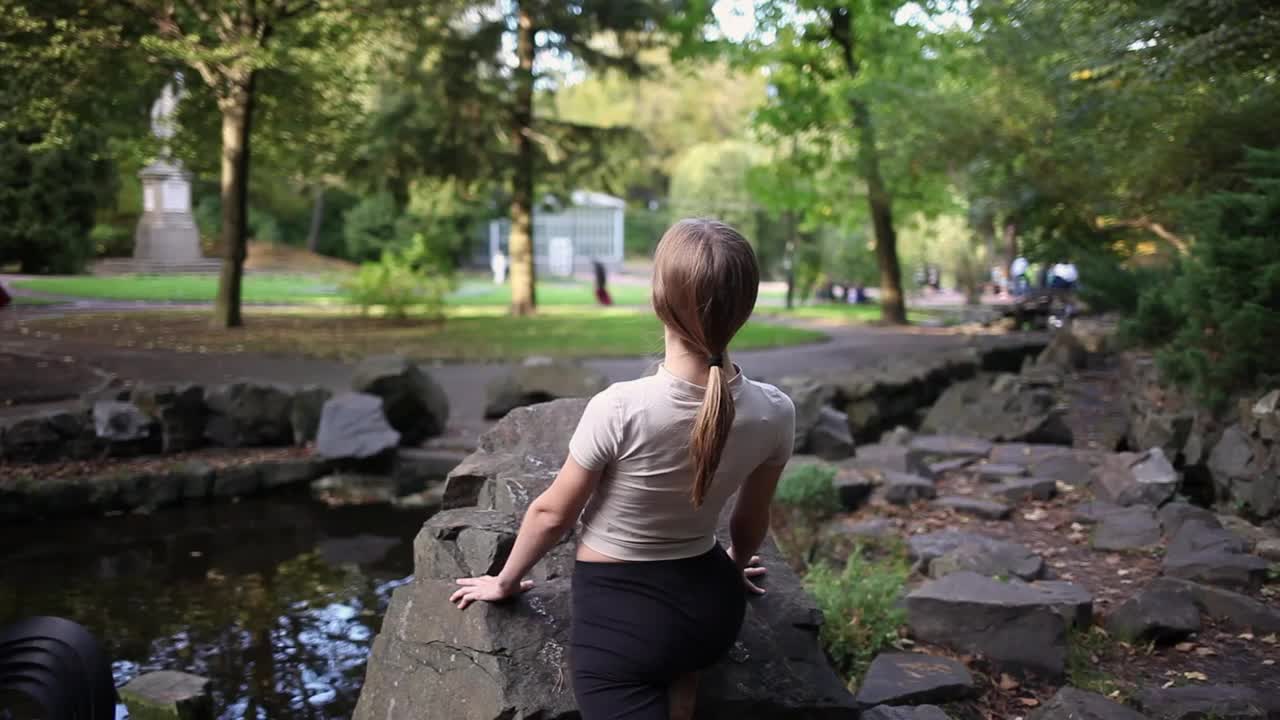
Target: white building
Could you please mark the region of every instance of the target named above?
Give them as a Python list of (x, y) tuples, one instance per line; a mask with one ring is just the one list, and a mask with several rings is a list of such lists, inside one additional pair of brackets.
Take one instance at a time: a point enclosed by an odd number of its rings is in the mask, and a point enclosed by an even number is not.
[[(593, 260), (599, 261), (612, 271), (620, 267), (624, 258), (624, 228), (625, 200), (605, 194), (579, 190), (571, 193), (571, 203), (558, 212), (535, 211), (533, 225), (535, 265), (539, 275), (562, 276), (591, 270)], [(479, 246), (473, 261), (488, 268), (495, 254), (507, 255), (511, 224), (508, 217), (491, 221), (487, 227), (487, 247)]]

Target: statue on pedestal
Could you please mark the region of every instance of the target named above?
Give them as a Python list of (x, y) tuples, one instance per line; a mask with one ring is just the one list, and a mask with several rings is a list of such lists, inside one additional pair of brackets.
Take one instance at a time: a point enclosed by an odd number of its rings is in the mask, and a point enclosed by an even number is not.
[(169, 142), (176, 132), (176, 112), (182, 95), (183, 77), (180, 72), (164, 88), (151, 110), (151, 129), (154, 136), (163, 142), (161, 156), (140, 171), (143, 188), (144, 211), (135, 234), (134, 259), (160, 265), (180, 265), (184, 263), (200, 263), (203, 259), (191, 205), (191, 174), (184, 169), (180, 161), (172, 158)]

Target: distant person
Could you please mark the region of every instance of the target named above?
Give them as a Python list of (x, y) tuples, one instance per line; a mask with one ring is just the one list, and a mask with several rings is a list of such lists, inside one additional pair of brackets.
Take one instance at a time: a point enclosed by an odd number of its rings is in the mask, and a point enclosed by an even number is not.
[(12, 299), (1, 283), (0, 286), (0, 310), (12, 304)]
[(595, 276), (595, 295), (600, 305), (608, 307), (612, 305), (612, 301), (606, 287), (607, 275), (605, 266), (599, 260), (593, 260), (593, 264)]
[(1025, 257), (1018, 256), (1010, 265), (1009, 292), (1013, 295), (1020, 296), (1026, 293), (1029, 288), (1029, 282), (1027, 278), (1027, 274), (1029, 269), (1029, 263)]
[(854, 291), (855, 289), (854, 304), (866, 304), (869, 300), (866, 291), (866, 285), (860, 282), (855, 285)]
[[(673, 707), (692, 715), (698, 674), (724, 657), (739, 635), (749, 595), (764, 593), (753, 580), (764, 572), (754, 554), (768, 534), (771, 498), (794, 445), (795, 410), (791, 400), (774, 386), (750, 380), (727, 355), (727, 346), (752, 313), (758, 294), (759, 268), (748, 240), (725, 223), (700, 219), (679, 221), (664, 234), (655, 253), (652, 304), (665, 329), (665, 359), (654, 375), (613, 385), (591, 399), (568, 445), (568, 457), (552, 485), (531, 503), (505, 565), (498, 575), (459, 579), (450, 601), (464, 609), (474, 601), (500, 602), (533, 587), (525, 577), (539, 560), (581, 522), (571, 589), (570, 682), (583, 720), (670, 720)], [(718, 517), (732, 497), (727, 549), (717, 538)]]
[(1060, 263), (1053, 265), (1051, 270), (1050, 287), (1055, 289), (1070, 290), (1074, 288), (1078, 280), (1078, 271), (1075, 265), (1071, 263)]
[(507, 259), (505, 254), (498, 252), (492, 255), (491, 260), (491, 268), (493, 275), (493, 283), (499, 285), (505, 283), (505, 279), (507, 267)]

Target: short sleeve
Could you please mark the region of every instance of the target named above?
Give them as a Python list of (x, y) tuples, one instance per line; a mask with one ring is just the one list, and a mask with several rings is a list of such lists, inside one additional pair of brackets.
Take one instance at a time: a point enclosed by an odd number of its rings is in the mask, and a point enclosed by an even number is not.
[(589, 402), (570, 441), (569, 453), (580, 466), (589, 471), (600, 471), (616, 458), (621, 441), (620, 434), (620, 419), (615, 397), (607, 390), (593, 397)]
[(775, 391), (775, 406), (777, 414), (776, 420), (778, 431), (775, 448), (764, 463), (771, 466), (782, 466), (786, 464), (793, 454), (795, 443), (795, 409), (792, 400), (786, 395), (780, 391)]

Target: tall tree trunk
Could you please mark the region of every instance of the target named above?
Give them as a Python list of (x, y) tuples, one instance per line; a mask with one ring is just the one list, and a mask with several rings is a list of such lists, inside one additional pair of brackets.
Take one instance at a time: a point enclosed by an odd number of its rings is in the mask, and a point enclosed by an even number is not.
[[(889, 324), (903, 325), (907, 323), (892, 212), (892, 200), (881, 174), (875, 132), (870, 109), (865, 101), (853, 97), (850, 101), (854, 127), (858, 134), (857, 154), (859, 167), (867, 186), (869, 208), (875, 235), (875, 247), (880, 277), (880, 301), (882, 321)], [(834, 8), (830, 10), (831, 22), (831, 36), (841, 48), (843, 61), (851, 78), (856, 78), (860, 71), (860, 63), (855, 54), (854, 16), (848, 8)]]
[(533, 119), (533, 65), (535, 52), (533, 18), (523, 5), (518, 14), (517, 56), (519, 63), (517, 71), (516, 108), (513, 120), (513, 140), (516, 150), (516, 165), (513, 181), (511, 210), (511, 229), (508, 247), (510, 264), (511, 314), (517, 316), (531, 315), (536, 311), (533, 223), (534, 150), (530, 136)]
[(875, 249), (880, 275), (880, 304), (882, 321), (889, 324), (902, 325), (907, 323), (901, 279), (901, 273), (896, 246), (896, 233), (893, 225), (892, 200), (881, 175), (878, 154), (875, 143), (875, 131), (868, 106), (863, 101), (852, 101), (854, 123), (860, 134), (858, 153), (859, 161), (868, 192), (868, 203), (875, 235)]
[(317, 250), (319, 236), (323, 220), (325, 189), (322, 184), (317, 184), (313, 191), (313, 205), (309, 228), (306, 243), (307, 250), (313, 253)]
[(1012, 272), (1012, 265), (1019, 255), (1018, 228), (1018, 221), (1016, 216), (1011, 216), (1005, 220), (1003, 228), (1003, 238), (1004, 242), (1006, 259), (1005, 266), (1006, 277), (1013, 283)]
[(249, 178), (251, 129), (256, 72), (248, 71), (246, 76), (219, 102), (222, 116), (221, 202), (223, 259), (213, 321), (215, 326), (225, 328), (241, 327), (243, 323), (241, 311), (241, 290), (244, 262), (247, 255), (247, 195)]
[(794, 211), (787, 211), (784, 216), (787, 229), (787, 238), (784, 249), (784, 257), (783, 262), (786, 284), (785, 307), (789, 310), (794, 308), (796, 247), (797, 243), (796, 231), (797, 227)]

